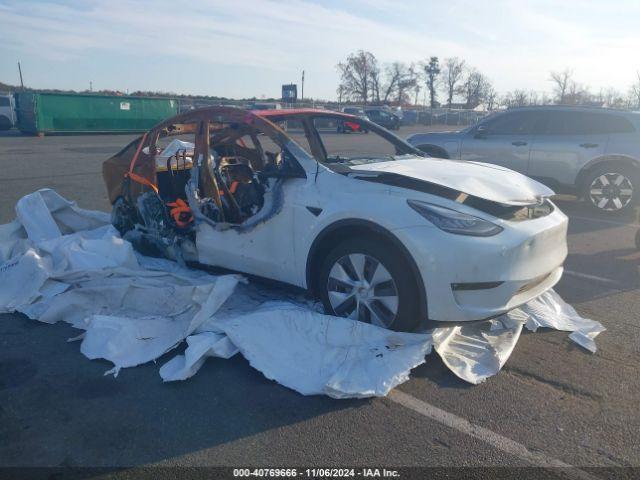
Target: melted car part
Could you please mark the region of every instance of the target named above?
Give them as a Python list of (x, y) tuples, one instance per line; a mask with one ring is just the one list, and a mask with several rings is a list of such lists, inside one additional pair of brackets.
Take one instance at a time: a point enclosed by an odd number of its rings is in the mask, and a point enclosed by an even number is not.
[[(228, 187), (228, 191), (234, 198), (240, 210), (243, 221), (256, 214), (263, 207), (265, 189), (261, 182), (247, 163), (238, 163), (234, 164), (228, 164), (220, 168), (223, 177)], [(226, 200), (225, 196), (222, 200)]]
[(111, 216), (111, 223), (117, 230), (123, 236), (129, 231), (135, 228), (135, 225), (138, 221), (138, 214), (134, 206), (130, 203), (126, 201), (124, 197), (119, 197), (113, 205)]
[(179, 228), (171, 218), (167, 207), (159, 195), (154, 192), (146, 192), (138, 197), (135, 206), (122, 197), (115, 202), (112, 213), (112, 222), (124, 239), (130, 242), (136, 250), (145, 255), (157, 257), (165, 257), (179, 262), (184, 265), (184, 258), (183, 251), (186, 244), (193, 242), (191, 229)]
[(146, 192), (138, 197), (136, 202), (138, 211), (143, 224), (146, 229), (156, 231), (160, 233), (168, 233), (172, 228), (166, 206), (160, 197), (154, 192)]
[(220, 209), (211, 198), (207, 198), (201, 201), (200, 208), (202, 214), (207, 218), (214, 222), (220, 222), (221, 218)]
[(282, 187), (283, 179), (279, 178), (264, 178), (259, 181), (263, 189), (261, 206), (256, 213), (238, 224), (229, 223), (224, 215), (222, 208), (222, 200), (225, 195), (220, 196), (221, 203), (220, 207), (211, 197), (202, 197), (198, 184), (198, 180), (201, 176), (200, 172), (205, 166), (202, 158), (198, 158), (194, 164), (191, 177), (185, 188), (186, 195), (188, 203), (195, 217), (196, 223), (203, 222), (218, 230), (236, 229), (241, 233), (247, 232), (270, 219), (281, 211), (284, 201), (284, 195)]
[(257, 213), (246, 220), (241, 224), (233, 227), (241, 233), (247, 232), (277, 215), (282, 209), (284, 202), (283, 179), (269, 179), (263, 198), (263, 206)]

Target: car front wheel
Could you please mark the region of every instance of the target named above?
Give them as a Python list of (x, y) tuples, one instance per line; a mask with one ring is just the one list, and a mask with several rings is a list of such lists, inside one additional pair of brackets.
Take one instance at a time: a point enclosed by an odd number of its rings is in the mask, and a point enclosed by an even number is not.
[(638, 201), (638, 188), (640, 187), (637, 173), (623, 166), (604, 166), (597, 169), (589, 175), (585, 183), (584, 197), (592, 208), (599, 211), (615, 213), (624, 211), (633, 206)]
[(340, 243), (329, 252), (321, 267), (319, 283), (320, 295), (327, 314), (350, 318), (397, 331), (413, 331), (420, 322), (420, 310), (418, 285), (404, 256), (391, 246), (374, 239), (350, 239)]

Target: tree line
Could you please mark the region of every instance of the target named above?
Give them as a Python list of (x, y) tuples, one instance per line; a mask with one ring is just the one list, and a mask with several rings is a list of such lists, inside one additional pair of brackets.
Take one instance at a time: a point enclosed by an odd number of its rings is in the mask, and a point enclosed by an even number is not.
[[(610, 88), (594, 93), (586, 86), (576, 81), (570, 68), (559, 72), (550, 72), (549, 79), (554, 93), (550, 94), (518, 89), (499, 95), (487, 76), (461, 58), (451, 57), (441, 60), (435, 55), (423, 61), (410, 63), (394, 62), (382, 65), (372, 52), (360, 50), (348, 55), (346, 59), (337, 65), (340, 78), (337, 94), (339, 103), (347, 101), (366, 104), (429, 105), (432, 109), (442, 106), (472, 109), (482, 105), (489, 110), (497, 108), (547, 104), (592, 105), (640, 109), (640, 71), (626, 94)], [(423, 102), (419, 97), (422, 90)]]

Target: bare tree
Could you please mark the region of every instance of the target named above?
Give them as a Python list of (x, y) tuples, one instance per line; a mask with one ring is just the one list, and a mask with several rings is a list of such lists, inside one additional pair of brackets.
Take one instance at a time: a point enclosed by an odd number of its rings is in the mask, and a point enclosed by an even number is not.
[(488, 87), (489, 87), (490, 83), (486, 77), (482, 73), (475, 69), (471, 69), (466, 76), (458, 91), (459, 94), (462, 95), (465, 100), (466, 107), (471, 109), (476, 107), (484, 101)]
[(492, 85), (488, 85), (486, 90), (485, 97), (485, 101), (486, 109), (491, 111), (497, 106), (498, 100), (498, 94)]
[(513, 100), (511, 105), (509, 106), (513, 107), (517, 107), (526, 106), (529, 104), (529, 96), (525, 90), (515, 90), (513, 93)]
[(630, 103), (635, 104), (635, 108), (640, 109), (640, 70), (637, 74), (637, 79), (635, 83), (631, 85), (630, 92)]
[(372, 53), (361, 50), (360, 51), (350, 54), (344, 62), (340, 62), (337, 67), (341, 75), (341, 85), (345, 96), (357, 101), (362, 101), (365, 106), (368, 103), (374, 90), (375, 79), (378, 78), (379, 72), (378, 61)]
[(540, 102), (541, 105), (547, 105), (551, 103), (551, 99), (548, 96), (546, 92), (542, 92), (542, 94)]
[(412, 64), (408, 66), (401, 62), (395, 62), (386, 68), (386, 80), (383, 100), (385, 103), (390, 101), (394, 98), (399, 103), (410, 101), (408, 94), (412, 88), (414, 88), (417, 82), (417, 76), (415, 66)]
[(529, 105), (529, 94), (524, 90), (514, 90), (513, 92), (509, 92), (503, 97), (502, 101), (502, 105), (511, 108), (525, 106)]
[(371, 71), (371, 91), (372, 89), (371, 96), (373, 101), (379, 104), (380, 100), (381, 79), (380, 76), (380, 70), (381, 69), (377, 68)]
[(499, 98), (498, 102), (500, 106), (508, 107), (511, 105), (512, 99), (512, 94), (511, 92), (507, 92)]
[(456, 57), (446, 58), (444, 64), (444, 68), (442, 73), (447, 96), (447, 104), (450, 108), (453, 101), (453, 97), (461, 80), (462, 80), (465, 69), (465, 61)]
[(414, 88), (415, 97), (414, 101), (414, 105), (418, 106), (419, 97), (419, 93), (421, 89), (420, 82), (416, 82), (416, 84)]
[(565, 69), (564, 71), (560, 72), (550, 72), (550, 81), (555, 82), (555, 90), (558, 102), (561, 104), (565, 102), (567, 91), (572, 81), (573, 72), (569, 69)]
[(384, 91), (383, 102), (387, 103), (392, 97), (395, 93), (397, 89), (398, 83), (404, 69), (404, 64), (397, 62), (392, 63), (394, 64), (388, 65), (385, 69), (385, 84)]
[(430, 107), (435, 109), (436, 105), (436, 96), (437, 92), (436, 88), (439, 74), (441, 73), (438, 57), (431, 56), (428, 63), (422, 64), (423, 69), (426, 82), (426, 86), (429, 91), (430, 99)]
[(603, 104), (609, 107), (616, 108), (624, 108), (627, 106), (627, 102), (622, 93), (614, 88), (607, 88), (601, 100)]
[(400, 106), (404, 103), (410, 103), (410, 92), (415, 86), (418, 82), (418, 75), (417, 70), (414, 64), (410, 64), (406, 69), (400, 77), (398, 82), (397, 101)]
[(564, 103), (572, 105), (579, 105), (588, 103), (594, 101), (594, 97), (589, 91), (588, 87), (585, 86), (573, 81), (571, 81), (568, 86), (564, 98)]

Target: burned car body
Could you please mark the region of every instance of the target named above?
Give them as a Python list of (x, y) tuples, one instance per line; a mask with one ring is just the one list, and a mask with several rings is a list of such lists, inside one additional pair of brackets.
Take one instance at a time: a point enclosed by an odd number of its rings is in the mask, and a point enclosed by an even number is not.
[[(327, 312), (398, 330), (413, 330), (421, 320), (470, 321), (493, 317), (522, 304), (548, 290), (559, 280), (567, 250), (566, 241), (567, 217), (547, 199), (554, 192), (521, 174), (493, 165), (430, 158), (393, 134), (365, 119), (341, 113), (313, 110), (250, 111), (216, 107), (187, 112), (162, 122), (104, 163), (103, 172), (113, 210), (113, 224), (138, 248), (181, 261), (193, 261), (281, 281), (308, 289), (322, 299)], [(335, 124), (346, 121), (358, 124), (371, 135), (337, 136)], [(352, 140), (364, 143), (354, 146), (343, 143)]]

